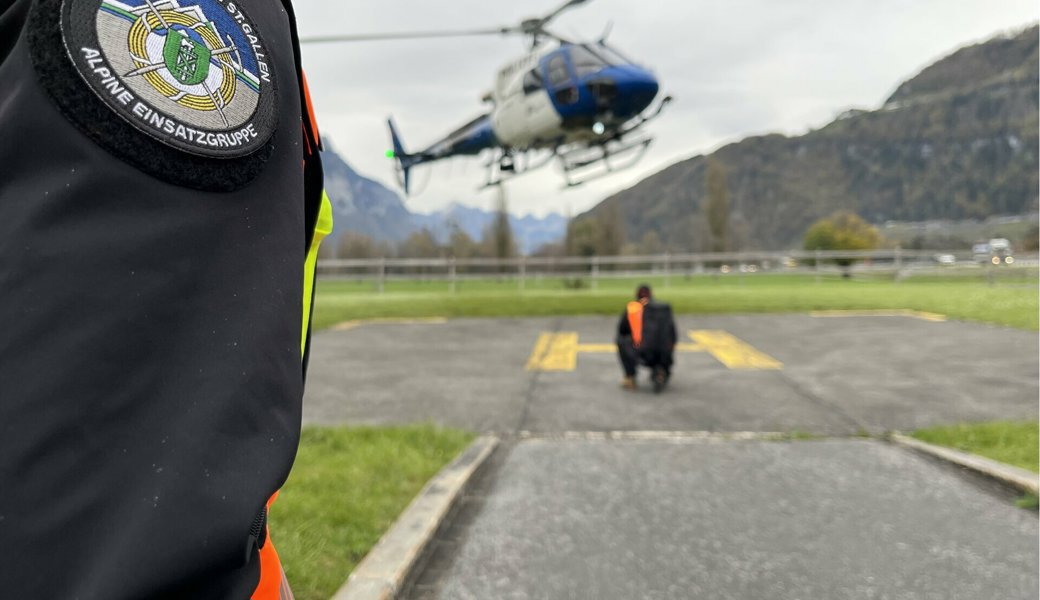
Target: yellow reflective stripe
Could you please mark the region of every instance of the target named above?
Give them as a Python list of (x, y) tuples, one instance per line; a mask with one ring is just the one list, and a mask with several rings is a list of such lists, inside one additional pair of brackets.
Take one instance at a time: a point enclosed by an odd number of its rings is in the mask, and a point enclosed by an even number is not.
[(331, 202), (323, 189), (321, 203), (313, 237), (304, 265), (304, 288), (301, 342), (301, 357), (305, 350), (309, 326), (314, 284), (315, 271), (319, 248), (322, 240), (333, 230), (333, 216)]

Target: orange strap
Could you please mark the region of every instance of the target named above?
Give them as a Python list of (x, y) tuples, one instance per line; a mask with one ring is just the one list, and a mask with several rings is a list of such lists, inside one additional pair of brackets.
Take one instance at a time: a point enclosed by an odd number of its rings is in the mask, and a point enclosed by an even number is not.
[(627, 316), (631, 331), (634, 344), (637, 348), (640, 346), (642, 339), (642, 322), (644, 303), (637, 301), (630, 301), (627, 306)]
[(306, 106), (305, 107), (308, 123), (316, 144), (320, 143), (320, 135), (307, 80), (305, 73), (301, 69), (301, 85)]
[[(266, 532), (266, 541), (260, 551), (260, 580), (251, 597), (252, 600), (295, 600), (286, 578), (268, 528)], [(277, 491), (269, 500), (267, 504), (268, 512), (277, 495)]]

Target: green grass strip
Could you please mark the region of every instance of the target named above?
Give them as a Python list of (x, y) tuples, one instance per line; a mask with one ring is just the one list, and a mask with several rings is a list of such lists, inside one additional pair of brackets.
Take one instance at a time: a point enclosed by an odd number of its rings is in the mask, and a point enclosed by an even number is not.
[(318, 285), (314, 324), (319, 330), (346, 320), (379, 318), (448, 317), (509, 317), (619, 314), (639, 282), (646, 280), (654, 286), (656, 296), (671, 303), (676, 314), (803, 313), (818, 310), (906, 309), (943, 314), (954, 319), (977, 321), (1036, 331), (1040, 328), (1040, 301), (1035, 277), (1016, 284), (988, 285), (985, 281), (959, 278), (915, 278), (900, 282), (863, 277), (844, 280), (838, 277), (824, 277), (818, 282), (810, 275), (773, 275), (731, 276), (722, 277), (700, 276), (687, 278), (675, 275), (666, 283), (663, 278), (600, 280), (596, 289), (568, 289), (564, 280), (558, 278), (528, 281), (522, 291), (515, 280), (460, 281), (454, 294), (445, 282), (389, 282), (383, 294), (374, 293), (372, 282), (322, 281)]
[(270, 518), (272, 535), (297, 600), (313, 600), (329, 598), (431, 477), (461, 452), (476, 436), (465, 432), (424, 425), (388, 428), (309, 427), (304, 429), (298, 455), (290, 477), (272, 508)]
[(975, 454), (1035, 472), (1040, 472), (1040, 424), (1036, 421), (1013, 422), (1009, 421), (950, 425), (919, 430), (913, 433), (913, 437), (925, 442)]

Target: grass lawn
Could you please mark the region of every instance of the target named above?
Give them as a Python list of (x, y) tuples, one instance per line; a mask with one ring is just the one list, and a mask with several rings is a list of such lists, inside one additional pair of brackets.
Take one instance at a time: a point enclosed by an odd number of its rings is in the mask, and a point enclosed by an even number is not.
[(913, 433), (913, 437), (932, 444), (948, 447), (987, 457), (991, 459), (1035, 472), (1040, 472), (1040, 437), (1038, 433), (1040, 425), (1037, 421), (1011, 422), (995, 422), (951, 425), (920, 430)]
[(486, 317), (618, 314), (630, 298), (637, 284), (645, 280), (655, 287), (655, 295), (671, 303), (675, 311), (682, 314), (776, 313), (834, 309), (908, 309), (938, 313), (957, 319), (980, 321), (1030, 330), (1038, 330), (1040, 307), (1035, 269), (1021, 269), (1014, 278), (999, 280), (995, 286), (978, 277), (915, 277), (900, 282), (863, 274), (848, 280), (832, 275), (823, 276), (818, 283), (813, 275), (761, 274), (750, 276), (673, 276), (667, 284), (662, 278), (599, 280), (596, 289), (566, 289), (563, 279), (528, 279), (522, 292), (515, 280), (462, 281), (453, 295), (444, 281), (390, 281), (382, 294), (375, 293), (372, 282), (325, 280), (318, 282), (314, 323), (318, 330), (346, 320), (395, 317)]
[(475, 438), (472, 434), (425, 425), (393, 428), (308, 427), (304, 429), (297, 459), (289, 479), (272, 508), (270, 516), (272, 535), (297, 600), (328, 599), (430, 478), (462, 451)]

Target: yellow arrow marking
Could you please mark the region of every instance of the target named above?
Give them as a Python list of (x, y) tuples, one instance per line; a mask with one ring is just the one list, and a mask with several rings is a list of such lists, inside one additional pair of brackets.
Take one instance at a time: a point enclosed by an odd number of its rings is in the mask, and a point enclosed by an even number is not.
[(761, 352), (727, 332), (720, 330), (694, 330), (689, 332), (689, 336), (721, 362), (730, 369), (751, 370), (777, 370), (783, 368), (781, 362)]

